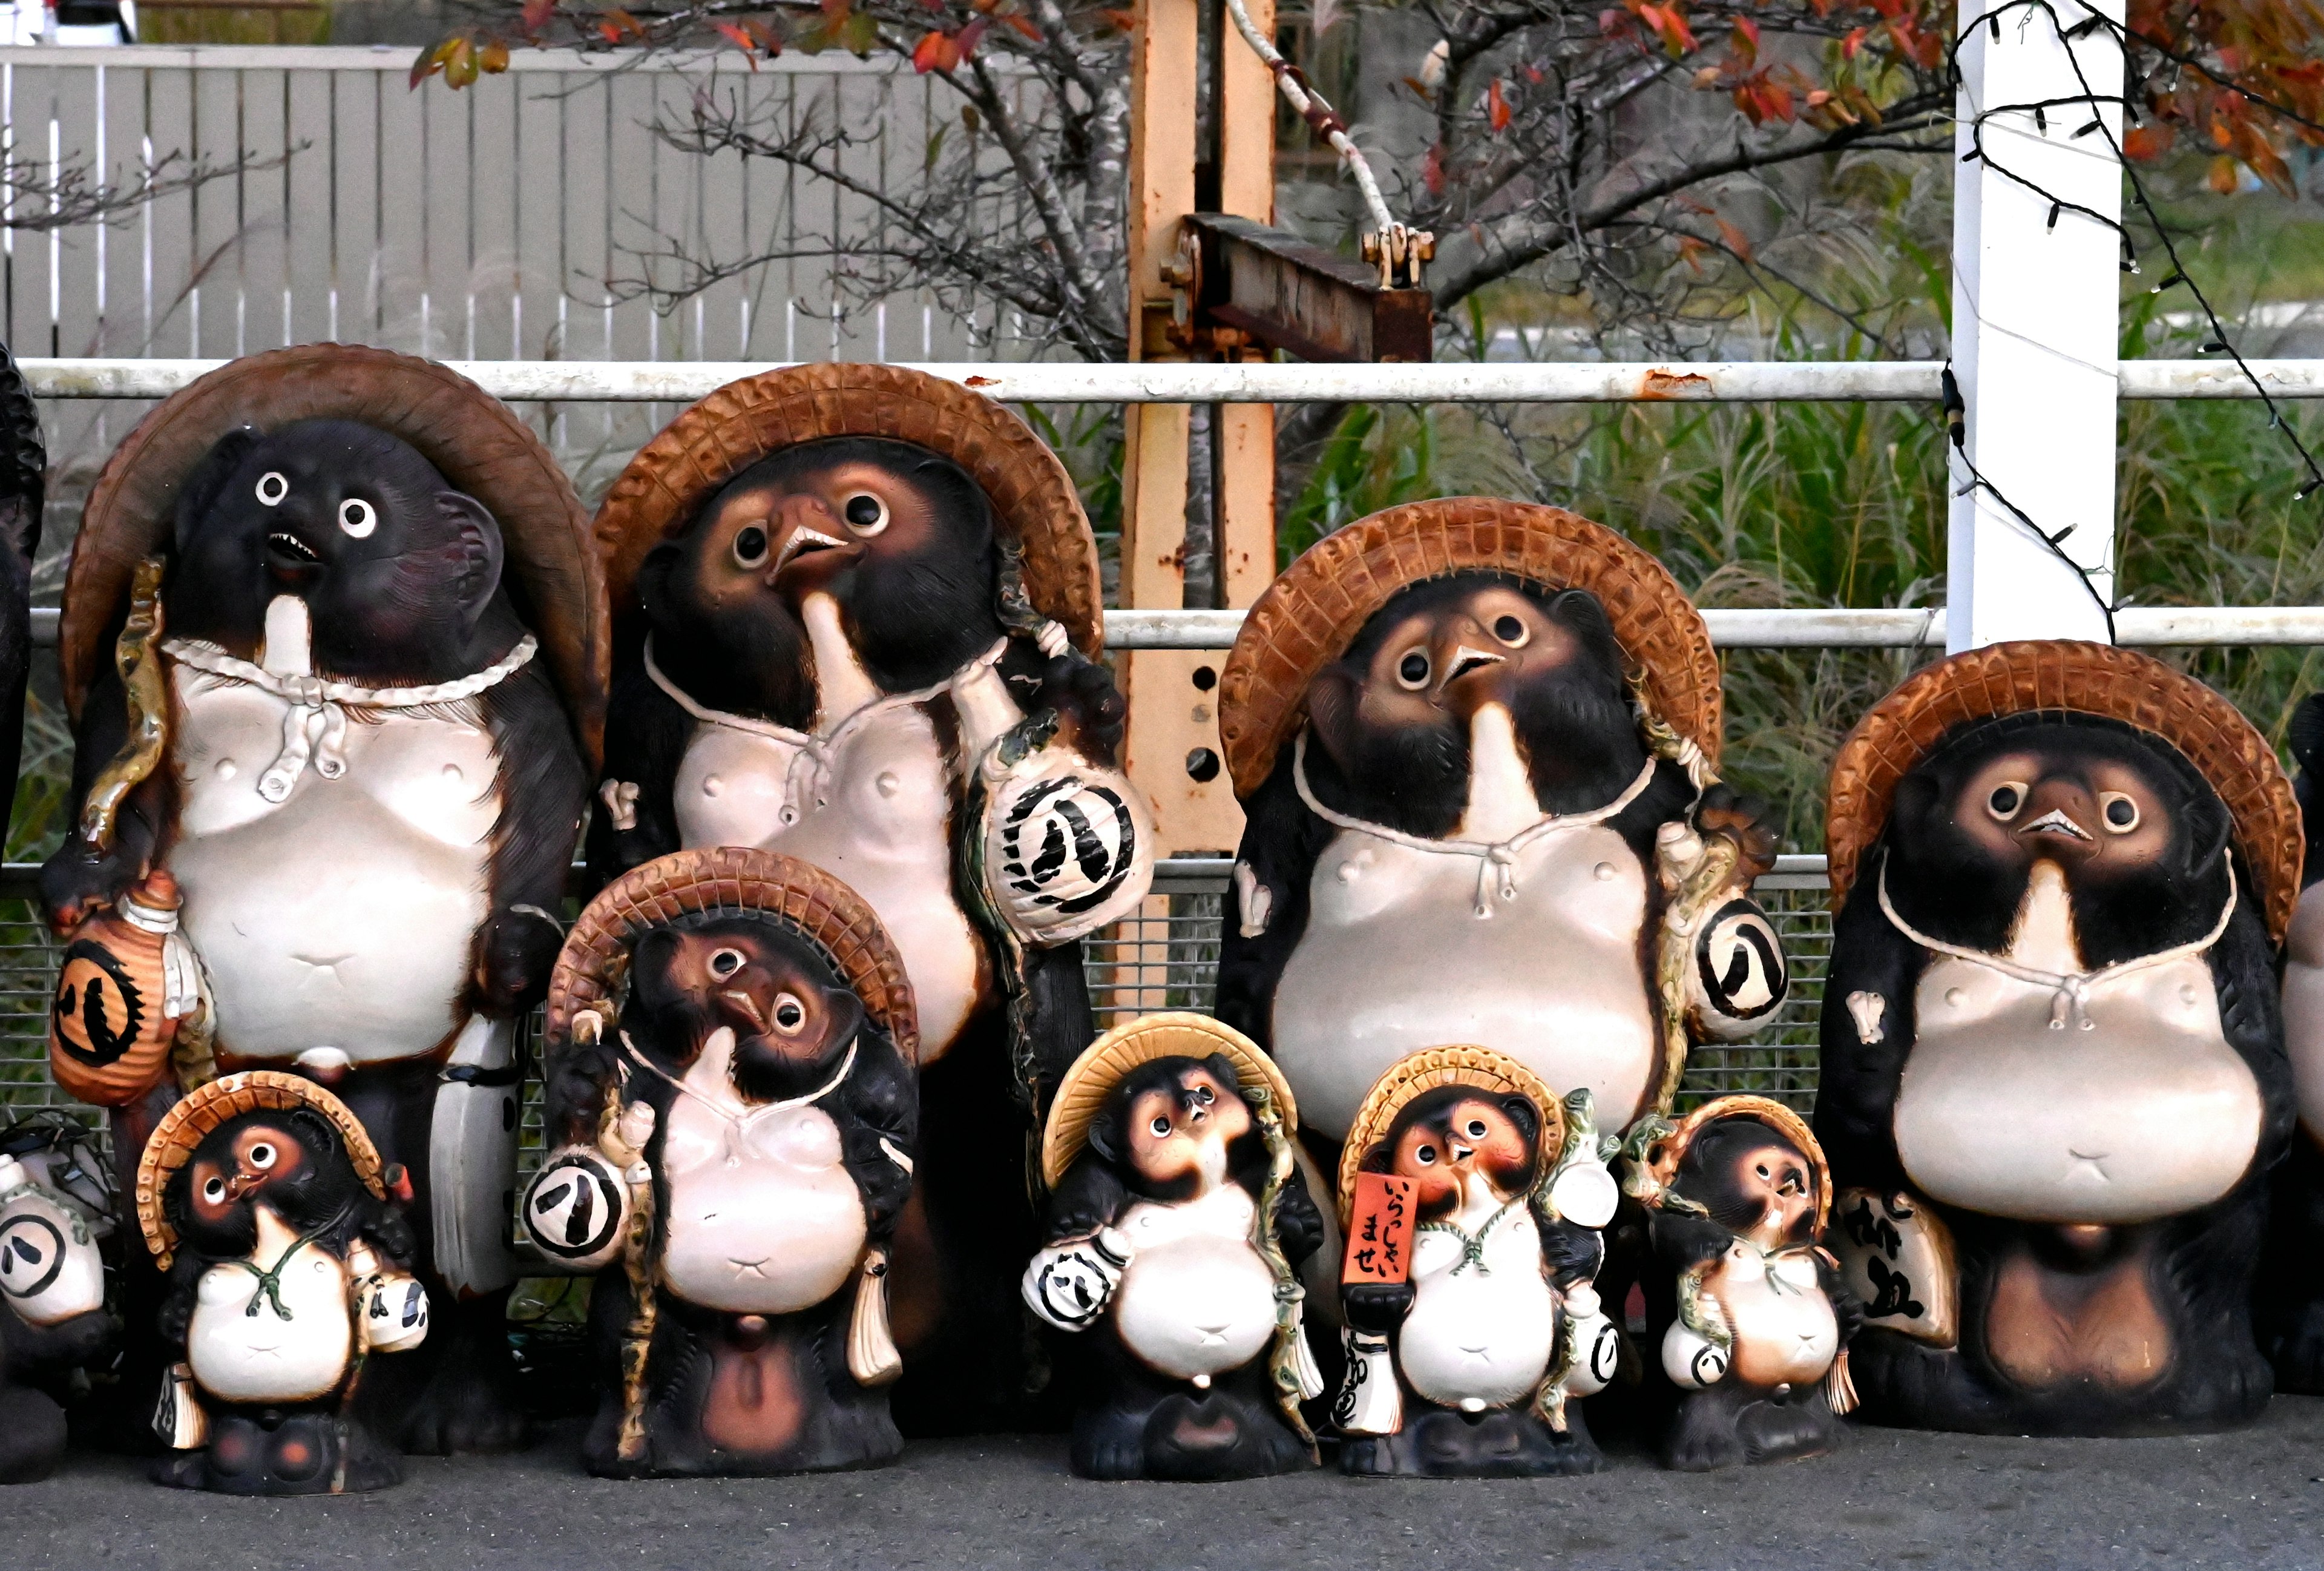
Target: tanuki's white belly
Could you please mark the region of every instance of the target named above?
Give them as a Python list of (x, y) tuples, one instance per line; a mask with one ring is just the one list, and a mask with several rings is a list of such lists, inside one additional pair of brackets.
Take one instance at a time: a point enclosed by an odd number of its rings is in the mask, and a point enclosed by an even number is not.
[(177, 712), (171, 754), (180, 794), (176, 839), (164, 858), (183, 892), (182, 927), (207, 967), (217, 1005), (220, 1046), (240, 1058), (283, 1061), (316, 1046), (337, 1047), (360, 1064), (425, 1056), (440, 1047), (467, 1018), (460, 1001), (475, 966), (475, 938), (488, 912), (491, 837), (501, 814), (493, 741), (481, 725), (428, 712), (377, 712), (346, 727), (346, 772), (336, 780), (305, 768), (280, 805), (260, 796), (256, 782), (282, 748), (283, 703), (262, 691), (180, 669), (172, 674)]
[(1119, 1224), (1134, 1250), (1113, 1298), (1114, 1328), (1130, 1352), (1162, 1374), (1181, 1379), (1213, 1376), (1246, 1365), (1267, 1347), (1277, 1326), (1273, 1273), (1250, 1240), (1255, 1207), (1248, 1193), (1231, 1184), (1182, 1206), (1139, 1203)]
[(2243, 1180), (2255, 1155), (2264, 1112), (2258, 1085), (2246, 1063), (2225, 1042), (2212, 974), (2201, 957), (2187, 957), (2093, 982), (2085, 1003), (2089, 1030), (2071, 1020), (2055, 1030), (2056, 992), (1961, 959), (1943, 956), (1931, 960), (1916, 989), (1917, 1037), (1902, 1077), (1893, 1120), (1900, 1158), (1914, 1186), (1936, 1200), (1974, 1211), (2025, 1221), (2114, 1225), (2138, 1223), (2195, 1209), (2221, 1198)]
[(1278, 983), (1272, 1014), (1272, 1054), (1292, 1085), (1304, 1123), (1333, 1139), (1344, 1138), (1365, 1095), (1381, 1073), (1414, 1050), (1450, 1042), (1479, 1043), (1512, 1056), (1563, 1092), (1589, 1086), (1609, 1127), (1627, 1126), (1652, 1097), (1659, 1049), (1639, 948), (1646, 900), (1646, 871), (1626, 841), (1600, 824), (1546, 835), (1517, 852), (1513, 896), (1501, 898), (1497, 873), (1486, 873), (1490, 917), (1477, 916), (1480, 858), (1416, 850), (1345, 828), (1321, 853), (1311, 881), (1309, 919)]
[(816, 1106), (777, 1108), (741, 1124), (728, 1122), (682, 1095), (672, 1104), (661, 1152), (669, 1205), (661, 1274), (671, 1290), (690, 1303), (733, 1313), (788, 1314), (818, 1305), (844, 1287), (861, 1259), (868, 1230), (860, 1191), (842, 1163), (841, 1136), (830, 1115)]
[[(188, 1335), (188, 1358), (197, 1382), (205, 1391), (222, 1400), (248, 1403), (307, 1401), (321, 1398), (336, 1389), (345, 1372), (352, 1347), (348, 1280), (342, 1263), (315, 1243), (300, 1244), (278, 1272), (270, 1296), (257, 1273), (241, 1262), (214, 1265), (201, 1277)], [(254, 1262), (263, 1268), (275, 1262), (279, 1247), (263, 1230)]]
[(1413, 1306), (1397, 1335), (1398, 1366), (1414, 1391), (1429, 1400), (1451, 1408), (1472, 1400), (1499, 1408), (1529, 1400), (1548, 1366), (1557, 1326), (1554, 1291), (1543, 1275), (1538, 1232), (1529, 1214), (1507, 1217), (1484, 1238), (1482, 1261), (1469, 1258), (1459, 1238), (1434, 1229), (1421, 1232), (1414, 1245)]

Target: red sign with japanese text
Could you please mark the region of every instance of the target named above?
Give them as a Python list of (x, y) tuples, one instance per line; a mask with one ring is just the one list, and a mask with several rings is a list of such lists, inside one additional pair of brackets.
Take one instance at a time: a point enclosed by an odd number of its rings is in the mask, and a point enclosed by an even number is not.
[(1402, 1283), (1409, 1280), (1409, 1255), (1415, 1183), (1410, 1178), (1363, 1171), (1357, 1176), (1342, 1271), (1342, 1282)]

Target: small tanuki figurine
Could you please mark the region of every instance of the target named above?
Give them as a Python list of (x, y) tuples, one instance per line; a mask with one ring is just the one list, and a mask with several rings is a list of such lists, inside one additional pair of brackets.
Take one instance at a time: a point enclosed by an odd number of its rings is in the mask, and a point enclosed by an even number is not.
[(114, 1326), (104, 1309), (105, 1287), (95, 1214), (52, 1180), (57, 1160), (73, 1161), (49, 1130), (34, 1127), (0, 1130), (0, 1485), (35, 1482), (47, 1476), (62, 1455), (67, 1441), (66, 1412), (43, 1387), (59, 1385), (75, 1366), (91, 1363), (112, 1339)]
[(825, 868), (862, 896), (901, 953), (918, 1006), (925, 1124), (911, 1218), (898, 1235), (896, 1331), (908, 1362), (894, 1407), (910, 1433), (1006, 1427), (1035, 1418), (1015, 1276), (1037, 1241), (1021, 1141), (1065, 1067), (1093, 1036), (1080, 938), (1137, 905), (1151, 881), (1151, 809), (1116, 768), (1125, 709), (1103, 664), (1098, 551), (1070, 478), (1057, 458), (1016, 415), (964, 387), (893, 365), (818, 365), (776, 371), (730, 384), (688, 410), (639, 453), (608, 494), (595, 522), (615, 619), (615, 678), (589, 865), (604, 879), (682, 847), (742, 846), (778, 851)]
[(2301, 897), (2286, 935), (2282, 977), (2283, 1028), (2298, 1096), (2300, 1128), (2275, 1178), (2268, 1243), (2257, 1284), (2255, 1310), (2260, 1345), (2273, 1364), (2278, 1391), (2324, 1395), (2324, 894), (2316, 892), (2324, 876), (2324, 695), (2310, 695), (2295, 709), (2287, 741), (2301, 772), (2295, 782), (2304, 831)]
[(1618, 1356), (1618, 1331), (1601, 1311), (1592, 1285), (1618, 1195), (1604, 1161), (1617, 1142), (1599, 1140), (1588, 1090), (1560, 1102), (1528, 1069), (1486, 1048), (1455, 1046), (1425, 1049), (1397, 1063), (1368, 1095), (1343, 1149), (1338, 1197), (1348, 1243), (1342, 1279), (1349, 1371), (1333, 1409), (1344, 1471), (1360, 1475), (1503, 1477), (1594, 1473), (1603, 1462), (1570, 1397), (1591, 1396), (1611, 1379)]
[(324, 1087), (298, 1076), (259, 1069), (210, 1081), (175, 1105), (157, 1126), (136, 1167), (136, 1201), (139, 1227), (168, 1279), (160, 1332), (178, 1361), (164, 1382), (153, 1424), (168, 1452), (153, 1466), (156, 1483), (249, 1496), (368, 1492), (401, 1482), (401, 1463), (391, 1441), (373, 1432), (361, 1397), (374, 1358), (420, 1345), (429, 1327), (429, 1295), (408, 1271), (415, 1244), (399, 1203), (410, 1194), (400, 1169), (388, 1169), (353, 1112)]
[[(69, 947), (52, 1019), (51, 1065), (60, 1084), (112, 1111), (116, 1160), (130, 1162), (173, 1102), (219, 1071), (295, 1069), (327, 1084), (412, 1185), (416, 1264), (440, 1317), (427, 1347), (366, 1379), (365, 1402), (385, 1443), (424, 1453), (506, 1448), (523, 1436), (503, 1312), (515, 1266), (506, 1243), (518, 1132), (519, 1037), (547, 981), (602, 713), (610, 644), (586, 515), (553, 457), (512, 411), (443, 366), (373, 348), (313, 344), (233, 361), (161, 403), (116, 449), (94, 484), (70, 558), (60, 635), (63, 692), (75, 725), (74, 826), (41, 873), (43, 904)], [(122, 1273), (125, 1391), (159, 1377), (153, 1265), (134, 1248)]]
[(676, 853), (619, 877), (590, 903), (568, 936), (550, 987), (547, 1027), (547, 1160), (521, 1206), (525, 1226), (542, 1250), (576, 1268), (598, 1267), (589, 1321), (602, 1400), (583, 1446), (585, 1465), (601, 1476), (752, 1475), (880, 1465), (901, 1450), (887, 1390), (902, 1367), (888, 1327), (886, 1280), (890, 1236), (910, 1189), (916, 1131), (915, 1003), (902, 959), (868, 905), (825, 872), (784, 855), (739, 847)]
[(1281, 574), (1248, 615), (1222, 679), (1220, 720), (1226, 760), (1247, 816), (1220, 966), (1219, 1015), (1259, 1041), (1282, 1067), (1320, 1144), (1343, 1141), (1370, 1087), (1398, 1058), (1448, 1040), (1478, 1043), (1516, 1058), (1550, 1086), (1589, 1091), (1610, 1128), (1670, 1104), (1692, 1040), (1745, 1036), (1769, 1021), (1785, 994), (1785, 967), (1774, 929), (1748, 896), (1775, 848), (1755, 807), (1716, 781), (1722, 713), (1720, 667), (1701, 616), (1659, 563), (1608, 530), (1555, 508), (1464, 497), (1392, 508), (1331, 534)]
[(1278, 1072), (1248, 1040), (1204, 1015), (1165, 1012), (1130, 1022), (1102, 1036), (1067, 1069), (1045, 1128), (1040, 1158), (1050, 1193), (1044, 1246), (1023, 1273), (1023, 1298), (1047, 1323), (1084, 1340), (1086, 1367), (1072, 1431), (1071, 1466), (1085, 1478), (1206, 1481), (1253, 1477), (1312, 1467), (1318, 1456), (1298, 1405), (1323, 1390), (1305, 1338), (1298, 1269), (1323, 1241), (1323, 1220), (1295, 1165), (1296, 1105)]
[(21, 757), (25, 690), (32, 663), (31, 595), (32, 562), (40, 544), (44, 509), (46, 455), (37, 405), (5, 346), (0, 344), (0, 822), (5, 822), (13, 799)]
[(1662, 1372), (1683, 1393), (1662, 1451), (1666, 1465), (1691, 1472), (1821, 1455), (1836, 1443), (1839, 1417), (1855, 1405), (1847, 1350), (1862, 1314), (1822, 1242), (1831, 1206), (1831, 1180), (1821, 1151), (1798, 1114), (1766, 1097), (1735, 1095), (1711, 1100), (1674, 1125), (1655, 1115), (1639, 1122), (1626, 1141), (1626, 1188), (1649, 1208), (1654, 1254), (1674, 1279), (1674, 1303), (1650, 1306), (1650, 1323), (1668, 1319), (1659, 1349)]
[(1840, 749), (1831, 779), (1828, 843), (1838, 915), (1823, 1012), (1816, 1125), (1840, 1184), (1835, 1242), (1868, 1316), (1854, 1363), (1867, 1419), (1891, 1424), (2002, 1434), (2131, 1435), (2205, 1430), (2255, 1419), (2273, 1383), (2253, 1326), (2254, 1275), (2268, 1208), (2267, 1179), (2294, 1134), (2295, 1105), (2273, 956), (2298, 901), (2302, 820), (2273, 750), (2224, 698), (2150, 658), (2108, 646), (2059, 642), (1998, 644), (1954, 656), (1914, 676), (1874, 708)]

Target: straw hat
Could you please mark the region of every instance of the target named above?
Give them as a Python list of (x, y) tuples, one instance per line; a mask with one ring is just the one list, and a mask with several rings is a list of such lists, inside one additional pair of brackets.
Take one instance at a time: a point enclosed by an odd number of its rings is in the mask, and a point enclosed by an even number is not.
[(1602, 526), (1555, 507), (1466, 496), (1389, 508), (1328, 535), (1307, 550), (1274, 581), (1245, 617), (1221, 684), (1220, 727), (1229, 769), (1238, 794), (1247, 798), (1268, 778), (1279, 751), (1304, 719), (1308, 688), (1322, 669), (1345, 652), (1368, 620), (1399, 591), (1416, 583), (1466, 570), (1499, 570), (1547, 587), (1588, 589), (1603, 604), (1627, 661), (1643, 679), (1646, 698), (1657, 717), (1696, 744), (1715, 770), (1724, 725), (1720, 670), (1704, 621), (1682, 589), (1655, 558)]
[(305, 1106), (323, 1114), (340, 1133), (359, 1178), (375, 1198), (385, 1198), (380, 1155), (370, 1136), (346, 1104), (321, 1085), (296, 1075), (271, 1070), (252, 1070), (213, 1080), (190, 1093), (162, 1117), (142, 1152), (134, 1179), (134, 1195), (141, 1231), (161, 1271), (171, 1267), (178, 1235), (161, 1214), (162, 1197), (169, 1183), (210, 1132), (237, 1116), (263, 1109), (285, 1111)]
[(1351, 1218), (1357, 1178), (1364, 1157), (1384, 1137), (1404, 1108), (1425, 1093), (1446, 1085), (1467, 1085), (1495, 1097), (1517, 1093), (1534, 1103), (1543, 1120), (1536, 1174), (1553, 1169), (1561, 1152), (1564, 1134), (1561, 1098), (1523, 1064), (1487, 1047), (1465, 1044), (1423, 1049), (1393, 1064), (1371, 1087), (1357, 1114), (1342, 1148), (1338, 1176), (1338, 1202), (1342, 1226)]
[(180, 486), (221, 438), (240, 426), (268, 431), (303, 419), (346, 419), (385, 430), (412, 445), (456, 488), (481, 502), (501, 527), (507, 567), (503, 578), (593, 760), (600, 749), (611, 660), (606, 603), (585, 507), (547, 448), (507, 406), (440, 364), (371, 347), (319, 342), (246, 356), (204, 375), (155, 407), (113, 452), (91, 489), (71, 556), (64, 594), (60, 652), (66, 704), (77, 721), (88, 686), (112, 654), (109, 641), (140, 560), (170, 549)]
[(1829, 1221), (1832, 1199), (1831, 1177), (1824, 1153), (1804, 1120), (1784, 1104), (1759, 1095), (1739, 1095), (1717, 1098), (1706, 1103), (1680, 1121), (1668, 1133), (1648, 1142), (1643, 1154), (1657, 1196), (1670, 1185), (1693, 1138), (1702, 1128), (1718, 1120), (1739, 1116), (1755, 1119), (1780, 1133), (1813, 1164), (1817, 1178), (1818, 1210), (1815, 1234), (1820, 1239)]
[(815, 865), (781, 854), (739, 846), (683, 850), (639, 866), (607, 885), (584, 910), (566, 939), (551, 975), (547, 1005), (546, 1039), (552, 1049), (570, 1040), (575, 1016), (585, 1009), (613, 1012), (634, 940), (646, 930), (691, 913), (767, 913), (816, 945), (908, 1060), (916, 1060), (918, 1048), (917, 1009), (902, 957), (870, 906), (846, 884)]
[(839, 437), (881, 438), (913, 444), (948, 457), (977, 481), (991, 504), (998, 531), (1022, 546), (1026, 589), (1036, 609), (1064, 625), (1078, 648), (1094, 659), (1103, 645), (1097, 547), (1072, 481), (1056, 456), (1020, 419), (996, 402), (954, 383), (896, 365), (819, 363), (773, 371), (730, 383), (687, 409), (633, 457), (600, 505), (594, 530), (616, 618), (631, 614), (638, 568), (653, 546), (683, 531), (706, 501), (735, 475), (772, 453), (807, 442)]
[(1886, 826), (1897, 781), (1960, 726), (1979, 720), (2034, 710), (2091, 716), (2121, 721), (2168, 742), (2216, 789), (2229, 809), (2270, 933), (2281, 942), (2299, 897), (2304, 843), (2300, 807), (2272, 746), (2228, 701), (2201, 683), (2148, 656), (2108, 645), (2061, 640), (1999, 643), (1958, 654), (1916, 673), (1883, 699), (1849, 735), (1835, 757), (1828, 796), (1827, 845), (1833, 891), (1844, 898), (1857, 875), (1861, 857)]
[(1291, 1090), (1274, 1064), (1250, 1039), (1211, 1017), (1183, 1011), (1146, 1016), (1112, 1029), (1094, 1040), (1065, 1072), (1051, 1106), (1041, 1147), (1043, 1181), (1054, 1189), (1086, 1144), (1088, 1128), (1115, 1086), (1134, 1068), (1164, 1057), (1183, 1056), (1199, 1059), (1222, 1052), (1234, 1064), (1240, 1086), (1247, 1091), (1264, 1085), (1281, 1116), (1286, 1137), (1297, 1132), (1296, 1108)]

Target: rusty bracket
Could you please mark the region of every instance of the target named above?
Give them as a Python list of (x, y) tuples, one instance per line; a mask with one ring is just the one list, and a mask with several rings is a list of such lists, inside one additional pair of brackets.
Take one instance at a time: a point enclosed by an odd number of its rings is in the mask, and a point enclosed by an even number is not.
[(1433, 300), (1425, 288), (1386, 288), (1377, 268), (1335, 255), (1306, 241), (1249, 219), (1217, 214), (1190, 214), (1183, 221), (1179, 251), (1163, 271), (1174, 292), (1174, 321), (1190, 347), (1231, 349), (1250, 342), (1314, 362), (1425, 363), (1433, 359)]

